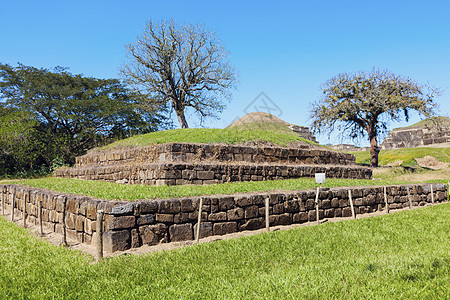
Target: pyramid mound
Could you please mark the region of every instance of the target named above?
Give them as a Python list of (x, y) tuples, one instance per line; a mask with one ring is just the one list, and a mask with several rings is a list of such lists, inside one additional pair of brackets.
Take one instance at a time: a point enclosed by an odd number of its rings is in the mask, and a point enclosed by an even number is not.
[(227, 127), (227, 128), (252, 130), (256, 129), (265, 130), (269, 130), (281, 133), (291, 134), (292, 135), (297, 136), (316, 142), (315, 138), (310, 131), (308, 127), (295, 125), (289, 123), (271, 114), (263, 112), (253, 112), (248, 114), (247, 114), (234, 122)]
[(382, 150), (386, 150), (404, 148), (412, 148), (446, 143), (450, 143), (450, 118), (439, 116), (425, 119), (408, 127), (397, 128), (389, 132), (387, 136), (381, 145)]

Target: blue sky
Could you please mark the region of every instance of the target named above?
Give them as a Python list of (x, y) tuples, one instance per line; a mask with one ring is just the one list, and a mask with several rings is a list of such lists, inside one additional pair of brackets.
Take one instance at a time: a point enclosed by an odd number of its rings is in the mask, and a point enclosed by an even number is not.
[[(210, 29), (214, 30), (231, 54), (231, 59), (239, 74), (239, 86), (233, 93), (233, 98), (219, 120), (209, 120), (204, 124), (208, 127), (223, 128), (245, 113), (245, 108), (263, 91), (279, 108), (278, 115), (285, 121), (300, 125), (309, 125), (309, 105), (321, 97), (320, 84), (340, 73), (369, 70), (373, 67), (387, 69), (395, 73), (412, 78), (420, 83), (428, 83), (443, 90), (442, 96), (436, 98), (442, 115), (450, 115), (450, 1), (405, 1), (401, 0), (381, 1), (209, 1), (98, 1), (0, 0), (0, 62), (14, 65), (18, 62), (32, 66), (50, 68), (58, 65), (68, 67), (72, 73), (101, 78), (118, 78), (118, 69), (126, 60), (125, 45), (134, 42), (149, 19), (158, 20), (172, 18), (181, 23), (203, 23)], [(339, 143), (340, 139), (334, 134), (330, 140), (325, 136), (318, 136), (320, 143)], [(198, 125), (196, 117), (192, 115), (187, 117), (192, 128)], [(405, 123), (392, 123), (391, 128), (407, 125)], [(412, 116), (410, 124), (420, 120), (418, 116)], [(366, 145), (365, 140), (359, 145)]]

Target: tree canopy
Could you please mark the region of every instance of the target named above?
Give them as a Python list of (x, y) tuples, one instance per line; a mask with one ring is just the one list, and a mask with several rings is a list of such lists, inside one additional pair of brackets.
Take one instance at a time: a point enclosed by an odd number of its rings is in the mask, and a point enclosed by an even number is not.
[[(100, 79), (71, 74), (65, 68), (57, 67), (52, 70), (27, 66), (20, 64), (16, 67), (5, 64), (0, 64), (0, 122), (2, 126), (0, 132), (3, 136), (2, 153), (9, 156), (9, 161), (16, 161), (13, 155), (18, 153), (9, 149), (7, 145), (16, 149), (16, 141), (21, 140), (23, 151), (42, 154), (40, 158), (34, 160), (49, 166), (56, 157), (67, 163), (72, 163), (75, 156), (83, 154), (86, 150), (113, 140), (139, 133), (144, 133), (156, 130), (161, 123), (161, 116), (158, 110), (152, 111), (140, 107), (141, 96), (134, 93), (116, 79)], [(35, 151), (37, 146), (41, 151)]]
[(187, 128), (188, 124), (185, 115), (186, 108), (192, 108), (201, 118), (215, 116), (224, 109), (224, 99), (231, 99), (231, 94), (228, 90), (236, 84), (234, 67), (230, 63), (228, 53), (213, 33), (207, 30), (201, 25), (178, 25), (172, 21), (156, 23), (149, 21), (143, 33), (134, 44), (128, 45), (129, 62), (122, 69), (122, 73), (126, 80), (141, 92), (147, 95), (150, 102), (159, 105), (163, 105), (176, 113), (181, 128)]
[(415, 111), (426, 117), (434, 115), (437, 106), (433, 99), (441, 92), (439, 90), (430, 86), (417, 83), (411, 79), (394, 74), (390, 71), (373, 69), (369, 72), (362, 72), (353, 74), (347, 73), (340, 74), (325, 82), (322, 87), (323, 97), (317, 102), (313, 104), (311, 112), (312, 128), (315, 132), (320, 132), (330, 133), (337, 130), (341, 135), (347, 135), (351, 138), (355, 139), (366, 136), (370, 139), (371, 167), (378, 167), (378, 154), (380, 150), (378, 146), (378, 137), (385, 132), (390, 121), (399, 121), (405, 118), (407, 122), (411, 111)]

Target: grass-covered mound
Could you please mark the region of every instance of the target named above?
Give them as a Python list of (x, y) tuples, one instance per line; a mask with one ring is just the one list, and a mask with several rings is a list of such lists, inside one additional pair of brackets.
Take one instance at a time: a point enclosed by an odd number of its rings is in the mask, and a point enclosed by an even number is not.
[(400, 129), (417, 128), (421, 128), (428, 127), (426, 128), (435, 127), (450, 127), (450, 118), (442, 116), (439, 116), (435, 117), (431, 117), (420, 121), (412, 125), (406, 127), (393, 129), (396, 130)]
[[(450, 164), (450, 148), (443, 148), (421, 147), (416, 148), (408, 148), (388, 150), (384, 150), (380, 151), (379, 156), (379, 165), (383, 166), (391, 164), (395, 164), (401, 161), (401, 165), (406, 167), (417, 166), (418, 164), (415, 158), (422, 158), (426, 156), (430, 156), (434, 157), (439, 161), (445, 163)], [(355, 155), (356, 159), (356, 163), (361, 164), (370, 164), (370, 151), (356, 151), (350, 153)]]
[(106, 259), (94, 264), (91, 256), (40, 241), (28, 234), (26, 229), (20, 228), (0, 217), (0, 298), (5, 299), (267, 299), (445, 299), (450, 295), (450, 227), (448, 223), (450, 216), (450, 203), (430, 207), (411, 210), (381, 216), (306, 227), (202, 244), (170, 251), (141, 255), (129, 255)]
[(234, 144), (242, 144), (250, 142), (266, 142), (281, 146), (288, 146), (289, 144), (304, 143), (315, 145), (317, 144), (306, 139), (287, 133), (281, 133), (277, 131), (258, 129), (235, 129), (231, 128), (221, 129), (193, 128), (177, 129), (147, 133), (149, 134), (138, 135), (122, 140), (117, 141), (102, 148), (103, 149), (108, 149), (126, 147), (146, 146), (153, 144), (159, 144), (176, 142), (181, 143), (204, 143), (211, 144), (215, 143)]

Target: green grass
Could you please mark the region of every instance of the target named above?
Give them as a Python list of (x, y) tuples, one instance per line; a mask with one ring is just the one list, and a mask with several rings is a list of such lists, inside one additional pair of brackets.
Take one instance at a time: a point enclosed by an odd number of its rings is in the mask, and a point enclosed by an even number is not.
[(396, 128), (396, 129), (409, 128), (413, 128), (426, 127), (430, 126), (433, 127), (437, 124), (439, 124), (441, 126), (450, 126), (450, 118), (442, 116), (439, 116), (435, 117), (431, 117), (420, 121), (412, 125), (400, 128)]
[(145, 146), (153, 144), (158, 144), (175, 142), (184, 143), (216, 143), (235, 144), (247, 142), (266, 141), (282, 146), (286, 146), (291, 143), (299, 142), (299, 141), (317, 145), (316, 143), (299, 137), (289, 133), (276, 131), (268, 129), (217, 129), (195, 128), (189, 128), (185, 129), (177, 129), (154, 132), (146, 134), (134, 136), (126, 139), (117, 141), (100, 149), (107, 149), (124, 147)]
[[(287, 190), (297, 190), (313, 188), (317, 186), (314, 178), (303, 178), (283, 180), (259, 181), (228, 183), (208, 185), (165, 186), (127, 185), (97, 181), (92, 181), (64, 178), (46, 177), (48, 178), (28, 179), (16, 181), (5, 181), (4, 184), (21, 184), (39, 188), (47, 189), (59, 192), (90, 196), (95, 198), (109, 200), (130, 200), (164, 198), (221, 194), (230, 194), (260, 191)], [(338, 179), (328, 178), (323, 187), (375, 185), (406, 184), (410, 182), (386, 178), (382, 180), (344, 179)]]
[(248, 299), (449, 299), (450, 293), (450, 203), (375, 217), (331, 223), (208, 243), (165, 252), (141, 255), (129, 255), (106, 259), (94, 265), (92, 258), (79, 252), (54, 246), (30, 236), (25, 230), (0, 218), (0, 299)]
[[(441, 148), (423, 147), (418, 148), (409, 148), (389, 150), (384, 150), (380, 151), (379, 156), (379, 164), (381, 166), (401, 160), (403, 161), (402, 166), (417, 166), (417, 163), (414, 158), (422, 158), (427, 155), (435, 157), (440, 161), (446, 163), (450, 163), (450, 148)], [(370, 164), (370, 151), (357, 151), (353, 152), (348, 152), (355, 155), (356, 159), (356, 163), (361, 164)]]

